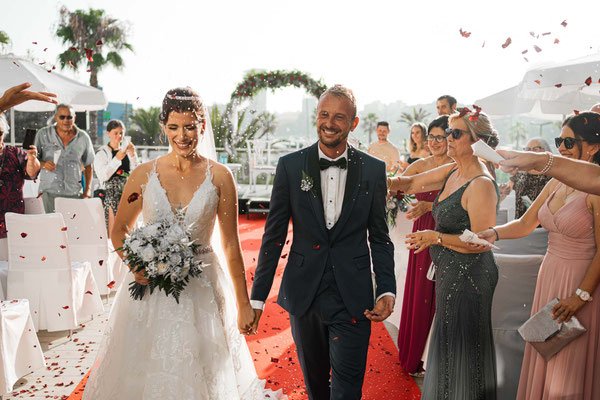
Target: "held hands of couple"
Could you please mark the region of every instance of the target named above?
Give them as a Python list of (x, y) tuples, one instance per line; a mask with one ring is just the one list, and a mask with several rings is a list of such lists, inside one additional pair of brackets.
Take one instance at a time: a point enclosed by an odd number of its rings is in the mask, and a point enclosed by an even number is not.
[(381, 322), (388, 318), (391, 313), (393, 312), (395, 303), (395, 297), (387, 295), (379, 299), (372, 310), (365, 310), (364, 315), (370, 320), (374, 322)]
[(255, 324), (258, 324), (256, 312), (249, 304), (246, 304), (242, 306), (238, 306), (238, 329), (240, 334), (245, 335), (251, 335), (256, 333)]

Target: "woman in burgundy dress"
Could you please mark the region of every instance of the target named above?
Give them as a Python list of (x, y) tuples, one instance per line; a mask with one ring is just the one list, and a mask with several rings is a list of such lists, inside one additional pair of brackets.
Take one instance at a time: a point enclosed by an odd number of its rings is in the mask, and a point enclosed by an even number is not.
[[(429, 252), (423, 252), (416, 254), (411, 249), (409, 257), (398, 339), (399, 355), (401, 364), (408, 373), (415, 375), (421, 374), (423, 370), (421, 360), (435, 311), (435, 283), (426, 278), (431, 261)], [(412, 176), (454, 161), (447, 154), (447, 144), (445, 131), (448, 127), (448, 116), (440, 116), (429, 124), (427, 138), (428, 145), (432, 155), (426, 158), (420, 159), (410, 165), (403, 175)], [(430, 212), (433, 202), (439, 191), (416, 193), (417, 202), (407, 213), (407, 218), (415, 220), (412, 232), (435, 229), (435, 222)]]
[(9, 127), (5, 118), (4, 114), (0, 114), (0, 239), (6, 238), (7, 234), (5, 223), (5, 213), (10, 212), (24, 214), (24, 209), (23, 188), (25, 179), (34, 179), (37, 175), (40, 169), (40, 164), (37, 158), (37, 151), (35, 146), (26, 151), (16, 147), (4, 144), (4, 135), (8, 132)]

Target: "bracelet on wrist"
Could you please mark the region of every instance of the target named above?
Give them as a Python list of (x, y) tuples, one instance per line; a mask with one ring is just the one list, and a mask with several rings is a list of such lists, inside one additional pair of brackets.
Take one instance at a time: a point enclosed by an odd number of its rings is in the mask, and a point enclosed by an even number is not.
[(538, 172), (542, 175), (548, 172), (551, 169), (553, 162), (554, 155), (550, 152), (546, 152), (546, 153), (548, 156), (548, 160), (544, 168), (540, 171)]
[(498, 241), (501, 239), (499, 239), (499, 235), (497, 231), (494, 227), (489, 227), (489, 229), (492, 229), (495, 233), (497, 242)]

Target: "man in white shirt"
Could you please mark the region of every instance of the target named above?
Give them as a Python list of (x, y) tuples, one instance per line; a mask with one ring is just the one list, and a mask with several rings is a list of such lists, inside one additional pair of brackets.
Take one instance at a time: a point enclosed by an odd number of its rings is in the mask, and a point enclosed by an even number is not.
[(386, 163), (386, 171), (391, 172), (400, 168), (400, 151), (387, 139), (390, 132), (389, 123), (385, 121), (379, 121), (377, 125), (376, 131), (378, 139), (376, 142), (371, 143), (368, 150), (368, 154), (380, 159)]
[[(271, 201), (252, 289), (251, 302), (257, 316), (254, 327), (256, 331), (265, 302), (269, 295), (291, 218), (293, 225), (293, 240), (277, 301), (290, 315), (290, 323), (309, 398), (317, 400), (334, 399), (349, 400), (361, 398), (372, 321), (384, 321), (393, 311), (396, 289), (394, 272), (393, 245), (389, 237), (385, 214), (386, 190), (386, 163), (347, 145), (348, 134), (357, 127), (356, 102), (351, 90), (337, 84), (322, 95), (317, 108), (317, 132), (320, 140), (310, 147), (280, 158), (275, 177)], [(375, 274), (376, 289), (373, 294), (372, 270)]]

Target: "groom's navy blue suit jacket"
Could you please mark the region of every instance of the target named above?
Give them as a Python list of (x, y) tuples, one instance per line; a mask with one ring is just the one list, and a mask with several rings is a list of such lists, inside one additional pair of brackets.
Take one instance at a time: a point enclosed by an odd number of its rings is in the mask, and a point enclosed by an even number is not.
[[(365, 309), (371, 309), (377, 296), (387, 292), (396, 293), (393, 255), (394, 249), (389, 236), (385, 213), (387, 187), (385, 163), (367, 154), (349, 146), (347, 179), (341, 214), (335, 226), (329, 232), (326, 227), (321, 192), (320, 171), (318, 161), (318, 142), (310, 147), (281, 157), (277, 167), (268, 215), (254, 279), (251, 296), (252, 300), (266, 301), (269, 294), (288, 230), (290, 217), (293, 225), (293, 239), (278, 297), (277, 303), (294, 316), (301, 317), (313, 302), (328, 260), (333, 268), (334, 276), (345, 306), (352, 316), (361, 317)], [(302, 191), (301, 186), (304, 171), (312, 180), (313, 186), (310, 191)], [(375, 272), (376, 292), (374, 297), (370, 264)]]

